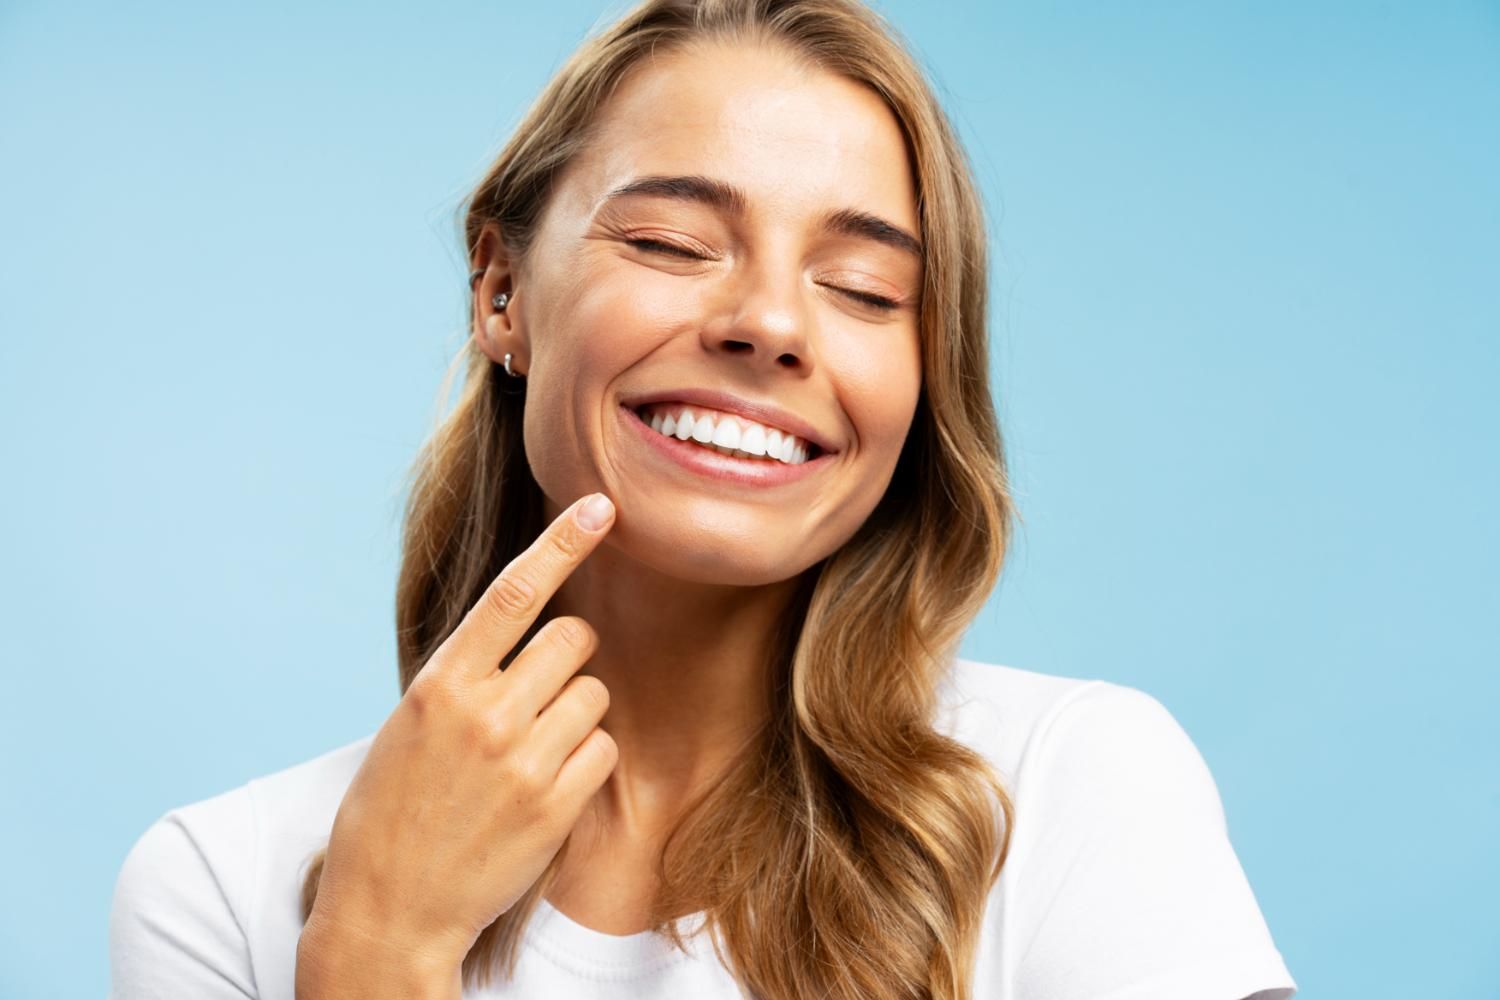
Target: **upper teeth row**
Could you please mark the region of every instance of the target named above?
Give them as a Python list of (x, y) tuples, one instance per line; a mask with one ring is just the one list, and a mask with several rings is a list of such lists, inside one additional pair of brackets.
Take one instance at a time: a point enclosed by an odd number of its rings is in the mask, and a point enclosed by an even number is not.
[(777, 459), (786, 464), (800, 464), (808, 459), (809, 446), (799, 438), (745, 419), (714, 411), (674, 405), (668, 407), (648, 406), (643, 414), (652, 428), (665, 435), (714, 447), (721, 452)]

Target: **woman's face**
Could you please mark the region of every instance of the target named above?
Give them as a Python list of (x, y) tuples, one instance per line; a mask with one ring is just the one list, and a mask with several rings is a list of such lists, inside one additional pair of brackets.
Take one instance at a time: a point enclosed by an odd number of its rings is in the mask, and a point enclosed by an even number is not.
[[(619, 515), (606, 544), (681, 580), (748, 586), (788, 580), (834, 552), (856, 532), (885, 492), (915, 412), (921, 381), (917, 312), (922, 280), (915, 187), (898, 121), (874, 92), (835, 74), (801, 70), (780, 50), (743, 45), (702, 44), (640, 64), (603, 110), (602, 132), (556, 183), (531, 251), (513, 279), (513, 304), (503, 313), (486, 312), (484, 350), (497, 359), (514, 350), (528, 375), (524, 436), (529, 464), (554, 514), (579, 495), (600, 490), (614, 499)], [(733, 404), (680, 403), (686, 389), (723, 393), (760, 410), (762, 429), (805, 429), (825, 454), (795, 468), (772, 458), (739, 458), (651, 429), (639, 400), (667, 396), (664, 414), (715, 418), (714, 431)], [(697, 178), (647, 184), (637, 193), (616, 193), (647, 178)], [(756, 435), (749, 424), (732, 419), (744, 445)], [(757, 479), (767, 469), (791, 479)]]

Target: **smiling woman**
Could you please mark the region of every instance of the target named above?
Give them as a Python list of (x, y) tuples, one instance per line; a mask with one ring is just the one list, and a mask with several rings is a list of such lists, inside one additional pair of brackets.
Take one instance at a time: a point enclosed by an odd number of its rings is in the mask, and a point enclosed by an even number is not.
[[(925, 368), (920, 333), (925, 271), (915, 174), (899, 118), (871, 87), (825, 70), (763, 28), (730, 36), (723, 27), (669, 47), (657, 38), (653, 58), (621, 72), (578, 128), (587, 141), (546, 175), (550, 198), (527, 218), (517, 195), (525, 181), (494, 175), (473, 203), (473, 260), (480, 271), (476, 347), (495, 362), (509, 352), (528, 380), (521, 421), (529, 467), (546, 498), (566, 498), (601, 489), (624, 512), (610, 548), (630, 559), (610, 572), (621, 581), (649, 566), (661, 580), (760, 588), (736, 614), (745, 635), (763, 635), (800, 575), (854, 536), (886, 491), (910, 432)], [(714, 413), (753, 417), (823, 444), (824, 457), (799, 476), (780, 475), (748, 458), (724, 458), (640, 435), (628, 411), (646, 399), (716, 407)], [(685, 435), (677, 418), (677, 439), (712, 444), (707, 425)], [(787, 4), (781, 18), (813, 20), (812, 8)], [(483, 308), (501, 291), (510, 296), (505, 311)], [(715, 488), (703, 475), (717, 470), (732, 488)], [(717, 393), (717, 402), (677, 392), (678, 388)], [(758, 661), (757, 643), (729, 643)]]
[[(166, 817), (141, 838), (120, 876), (112, 925), (117, 996), (350, 996), (932, 998), (1285, 998), (1294, 991), (1229, 844), (1215, 786), (1193, 744), (1159, 702), (1133, 689), (957, 659), (957, 644), (998, 578), (1015, 517), (989, 385), (984, 214), (960, 145), (915, 63), (880, 16), (852, 0), (649, 0), (585, 43), (548, 85), (466, 205), (472, 327), (461, 399), (422, 453), (407, 515), (396, 613), (402, 702), (378, 734)], [(607, 495), (597, 523), (576, 516), (580, 497)]]

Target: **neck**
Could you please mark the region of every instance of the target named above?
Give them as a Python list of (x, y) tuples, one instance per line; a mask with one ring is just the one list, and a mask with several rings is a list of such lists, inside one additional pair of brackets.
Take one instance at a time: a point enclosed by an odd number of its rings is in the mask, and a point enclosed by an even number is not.
[(619, 747), (619, 763), (594, 800), (596, 815), (620, 836), (646, 838), (670, 824), (679, 811), (752, 747), (770, 712), (768, 684), (775, 632), (795, 595), (800, 578), (754, 587), (696, 583), (667, 576), (611, 547), (606, 540), (555, 592), (543, 616), (576, 615), (588, 622), (599, 635), (596, 651), (578, 672), (602, 679), (610, 693), (610, 707), (600, 724)]

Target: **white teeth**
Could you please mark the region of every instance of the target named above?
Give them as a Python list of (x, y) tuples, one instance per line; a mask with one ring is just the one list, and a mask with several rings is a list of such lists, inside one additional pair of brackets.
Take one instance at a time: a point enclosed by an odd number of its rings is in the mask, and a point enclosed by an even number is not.
[(764, 429), (756, 424), (751, 424), (744, 432), (739, 443), (740, 449), (752, 455), (762, 456), (766, 454)]
[(766, 454), (782, 461), (783, 444), (784, 438), (780, 431), (773, 429), (767, 429), (765, 433), (765, 444)]
[(739, 447), (741, 434), (738, 424), (732, 420), (719, 420), (712, 435), (712, 441), (714, 445), (730, 449), (735, 449)]
[(702, 444), (708, 444), (712, 442), (714, 427), (712, 418), (705, 415), (695, 419), (692, 430), (692, 439)]
[(792, 436), (751, 422), (742, 430), (735, 419), (725, 418), (716, 421), (713, 413), (695, 414), (689, 407), (674, 412), (670, 410), (657, 410), (650, 415), (649, 426), (658, 433), (685, 441), (690, 440), (721, 453), (744, 457), (767, 458), (794, 465), (806, 462), (809, 446)]

